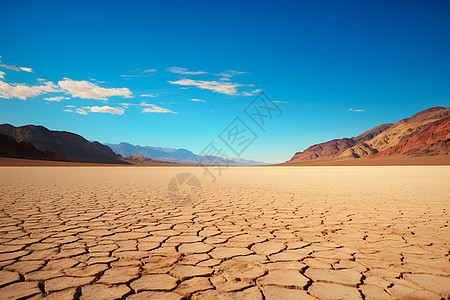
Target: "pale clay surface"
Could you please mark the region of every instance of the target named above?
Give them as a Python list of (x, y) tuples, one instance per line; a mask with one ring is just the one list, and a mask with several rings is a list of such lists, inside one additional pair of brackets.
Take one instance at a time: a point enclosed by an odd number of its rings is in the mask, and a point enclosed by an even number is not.
[[(202, 168), (184, 167), (1, 167), (0, 172), (0, 299), (30, 298), (35, 299), (398, 299), (447, 299), (450, 295), (450, 236), (449, 227), (450, 167), (275, 167), (229, 168), (213, 183)], [(167, 198), (167, 186), (172, 176), (182, 172), (191, 172), (199, 178), (203, 186), (202, 198), (193, 206), (176, 206)]]

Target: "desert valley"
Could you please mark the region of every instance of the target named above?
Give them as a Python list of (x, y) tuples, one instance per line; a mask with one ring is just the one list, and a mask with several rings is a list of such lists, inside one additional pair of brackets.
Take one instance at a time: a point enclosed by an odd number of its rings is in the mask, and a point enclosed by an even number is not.
[(0, 300), (424, 300), (450, 300), (450, 0), (410, 1), (292, 1), (118, 0), (40, 1), (1, 1), (0, 37)]
[[(1, 214), (1, 294), (3, 299), (33, 298), (68, 299), (347, 299), (445, 299), (450, 295), (449, 224), (450, 168), (443, 166), (367, 167), (363, 166), (317, 167), (232, 167), (215, 183), (206, 180), (201, 167), (2, 167)], [(179, 205), (171, 201), (167, 194), (167, 184), (174, 175), (188, 172), (202, 179), (202, 195), (188, 205)]]
[[(383, 124), (356, 137), (324, 142), (297, 153), (285, 163), (273, 166), (233, 166), (233, 162), (218, 158), (222, 164), (230, 164), (215, 183), (205, 176), (204, 166), (188, 165), (195, 155), (188, 150), (144, 147), (126, 144), (105, 146), (97, 142), (90, 142), (73, 133), (51, 131), (41, 126), (22, 126), (1, 125), (1, 184), (0, 291), (3, 299), (41, 298), (58, 299), (420, 299), (444, 299), (450, 296), (449, 166), (449, 108), (432, 108), (393, 124)], [(192, 194), (193, 186), (186, 180), (171, 190), (169, 182), (180, 173), (199, 178), (201, 193)], [(156, 154), (153, 158), (143, 156), (143, 151)], [(178, 198), (170, 197), (173, 192), (178, 193)]]

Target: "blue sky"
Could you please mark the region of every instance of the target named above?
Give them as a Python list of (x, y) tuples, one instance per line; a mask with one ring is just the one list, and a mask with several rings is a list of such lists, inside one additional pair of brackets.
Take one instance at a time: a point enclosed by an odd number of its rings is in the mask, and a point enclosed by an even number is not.
[[(244, 158), (274, 162), (284, 161), (312, 144), (335, 138), (354, 136), (379, 124), (396, 121), (433, 106), (450, 106), (450, 1), (139, 1), (5, 1), (0, 4), (2, 15), (0, 19), (0, 122), (16, 125), (39, 124), (53, 130), (64, 130), (78, 133), (88, 139), (108, 143), (128, 142), (134, 144), (190, 149), (198, 154), (213, 140), (231, 156), (236, 156), (217, 138), (223, 129), (238, 115), (260, 137), (241, 154)], [(284, 113), (268, 122), (266, 131), (261, 131), (242, 111), (261, 90), (265, 91)]]

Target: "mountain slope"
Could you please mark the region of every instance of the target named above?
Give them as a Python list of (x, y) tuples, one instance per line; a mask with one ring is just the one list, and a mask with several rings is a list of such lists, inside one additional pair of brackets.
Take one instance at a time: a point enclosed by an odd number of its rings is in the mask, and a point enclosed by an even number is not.
[(73, 162), (105, 163), (120, 164), (128, 164), (122, 160), (110, 148), (97, 142), (90, 142), (79, 135), (73, 133), (62, 131), (52, 131), (42, 126), (29, 125), (18, 127), (3, 123), (0, 127), (0, 133), (12, 137), (18, 142), (24, 141), (33, 144), (38, 150), (55, 152), (58, 155), (66, 158)]
[(343, 152), (356, 144), (353, 140), (346, 138), (342, 139), (337, 139), (322, 143), (311, 146), (302, 152), (298, 152), (294, 154), (290, 161), (304, 161), (320, 159), (331, 159), (336, 157)]
[(448, 117), (441, 121), (433, 122), (432, 126), (428, 127), (416, 134), (404, 139), (394, 146), (370, 156), (369, 158), (377, 158), (403, 154), (401, 155), (418, 156), (443, 155), (450, 155), (450, 117)]
[(450, 108), (434, 107), (418, 113), (409, 118), (401, 120), (388, 129), (369, 141), (365, 143), (377, 152), (385, 150), (398, 144), (401, 140), (426, 129), (434, 122), (442, 120), (448, 117), (450, 113)]
[[(371, 154), (373, 152), (369, 146), (361, 144), (375, 137), (384, 131), (390, 128), (393, 124), (383, 124), (366, 131), (356, 137), (339, 139), (336, 139), (311, 146), (302, 152), (298, 152), (287, 162), (298, 162), (316, 160), (327, 160), (334, 159), (338, 157), (358, 157), (366, 152)], [(357, 146), (358, 143), (362, 146)], [(349, 151), (348, 149), (354, 149)]]
[(309, 161), (332, 160), (344, 160), (364, 158), (377, 158), (398, 155), (414, 156), (417, 157), (429, 155), (449, 155), (449, 128), (450, 108), (434, 107), (418, 113), (411, 117), (401, 120), (394, 124), (384, 124), (376, 127), (361, 134), (356, 137), (334, 140), (314, 145), (302, 152), (298, 152), (286, 163), (300, 163)]
[(352, 137), (351, 139), (357, 143), (361, 143), (372, 139), (381, 133), (385, 131), (394, 125), (395, 124), (389, 123), (385, 124), (383, 124), (375, 127), (371, 129), (364, 132), (356, 137)]
[(69, 161), (68, 159), (60, 156), (50, 151), (40, 151), (34, 146), (30, 143), (26, 142), (18, 142), (13, 138), (4, 134), (0, 134), (0, 157), (19, 158), (31, 159), (40, 160), (63, 161)]

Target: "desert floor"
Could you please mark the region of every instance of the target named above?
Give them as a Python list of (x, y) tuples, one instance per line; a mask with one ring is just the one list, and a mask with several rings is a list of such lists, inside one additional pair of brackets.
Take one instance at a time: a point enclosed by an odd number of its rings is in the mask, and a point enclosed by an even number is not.
[[(450, 297), (450, 232), (449, 228), (450, 170), (449, 166), (393, 167), (236, 167), (224, 170), (214, 183), (202, 168), (188, 167), (0, 167), (0, 298), (101, 299), (278, 299), (439, 299)], [(193, 173), (202, 184), (202, 193), (186, 184), (179, 190), (185, 201), (168, 193), (168, 183), (178, 173)]]

